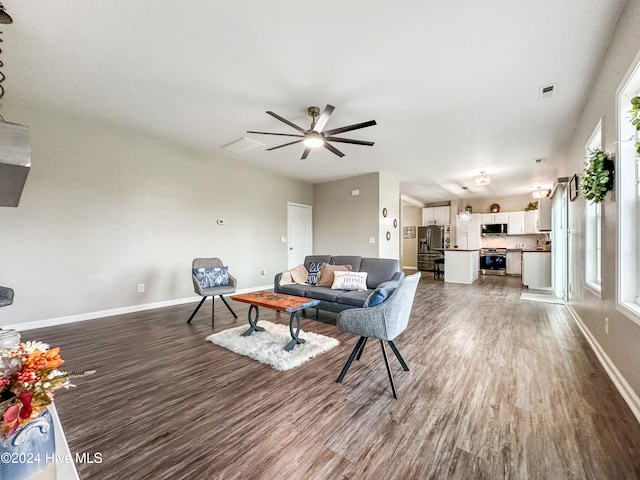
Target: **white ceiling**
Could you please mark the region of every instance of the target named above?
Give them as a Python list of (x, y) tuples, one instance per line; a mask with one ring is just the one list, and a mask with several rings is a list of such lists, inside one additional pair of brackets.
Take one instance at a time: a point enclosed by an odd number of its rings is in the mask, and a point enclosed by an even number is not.
[[(429, 0), (400, 2), (329, 0), (320, 3), (288, 0), (274, 2), (195, 0), (173, 1), (153, 0), (5, 0), (3, 4), (15, 23), (2, 26), (6, 100), (41, 105), (110, 122), (149, 135), (249, 163), (291, 177), (315, 183), (378, 171), (390, 172), (401, 181), (401, 193), (426, 203), (462, 195), (461, 185), (470, 186), (470, 197), (510, 196), (530, 192), (537, 184), (551, 185), (555, 178), (574, 172), (561, 172), (560, 163), (625, 0), (539, 0), (532, 2), (459, 0), (452, 2)], [(219, 147), (245, 136), (274, 147), (287, 139), (246, 134), (246, 130), (296, 133), (264, 112), (269, 109), (301, 126), (308, 127), (307, 106), (329, 104), (336, 106), (327, 129), (375, 119), (379, 125), (341, 135), (376, 142), (374, 146), (336, 145), (347, 155), (342, 159), (321, 148), (300, 161), (303, 148), (300, 144), (269, 152), (258, 150), (243, 154), (230, 153)], [(471, 179), (483, 169), (494, 178), (489, 187), (474, 187)], [(539, 100), (538, 88), (556, 83), (553, 97)], [(541, 168), (533, 161), (544, 157)]]

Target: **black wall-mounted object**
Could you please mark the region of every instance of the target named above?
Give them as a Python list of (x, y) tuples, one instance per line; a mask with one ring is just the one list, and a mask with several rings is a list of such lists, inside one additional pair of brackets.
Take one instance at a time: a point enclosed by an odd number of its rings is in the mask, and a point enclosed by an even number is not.
[(576, 173), (571, 179), (569, 183), (569, 201), (573, 201), (577, 198), (579, 190), (579, 177)]
[(30, 144), (28, 127), (22, 125), (0, 121), (0, 206), (9, 207), (17, 207), (19, 203), (26, 181), (30, 168), (31, 161), (30, 154)]

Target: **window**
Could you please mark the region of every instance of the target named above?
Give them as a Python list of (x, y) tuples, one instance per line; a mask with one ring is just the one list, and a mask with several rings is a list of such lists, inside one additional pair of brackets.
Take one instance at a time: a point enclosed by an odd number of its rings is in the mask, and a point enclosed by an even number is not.
[[(599, 296), (601, 293), (601, 277), (602, 255), (601, 243), (602, 239), (601, 216), (601, 204), (590, 201), (586, 201), (585, 218), (585, 280), (587, 288)], [(595, 150), (602, 150), (602, 122), (600, 121), (596, 127), (587, 144), (585, 150), (585, 159), (588, 159), (591, 152)]]
[(639, 166), (634, 144), (638, 139), (638, 131), (631, 125), (629, 111), (631, 107), (630, 100), (635, 96), (640, 95), (640, 53), (636, 61), (618, 93), (617, 102), (618, 130), (618, 158), (616, 162), (616, 176), (618, 199), (619, 242), (617, 263), (618, 267), (618, 279), (617, 308), (640, 325), (640, 261), (639, 240), (640, 234), (638, 217), (640, 213)]

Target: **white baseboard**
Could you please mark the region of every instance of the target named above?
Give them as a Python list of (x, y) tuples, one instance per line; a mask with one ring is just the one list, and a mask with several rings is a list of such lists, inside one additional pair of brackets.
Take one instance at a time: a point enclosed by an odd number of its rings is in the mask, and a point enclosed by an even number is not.
[(405, 270), (416, 270), (416, 271), (418, 270), (417, 266), (403, 266), (402, 269)]
[(571, 305), (567, 304), (568, 309), (603, 367), (636, 418), (640, 424), (640, 399), (622, 375), (606, 353), (586, 326)]
[[(178, 305), (200, 301), (202, 297), (198, 296), (184, 298), (131, 306), (67, 316), (22, 323), (6, 325), (1, 326), (4, 329), (13, 329), (21, 331), (60, 325), (112, 316)], [(266, 285), (264, 286), (254, 287), (245, 289), (237, 290), (237, 294), (247, 293), (256, 291), (273, 289), (273, 285)]]

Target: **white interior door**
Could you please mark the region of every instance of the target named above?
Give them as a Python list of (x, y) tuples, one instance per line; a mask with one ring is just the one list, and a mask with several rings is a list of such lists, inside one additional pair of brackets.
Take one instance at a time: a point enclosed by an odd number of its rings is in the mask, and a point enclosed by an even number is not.
[(312, 254), (313, 247), (312, 244), (312, 206), (289, 203), (287, 205), (287, 247), (288, 251), (287, 260), (289, 269), (304, 263), (305, 256)]

